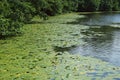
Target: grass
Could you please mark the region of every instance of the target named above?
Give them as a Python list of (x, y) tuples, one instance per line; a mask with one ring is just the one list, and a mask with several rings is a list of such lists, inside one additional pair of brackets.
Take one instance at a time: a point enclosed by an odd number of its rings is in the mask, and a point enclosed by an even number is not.
[(103, 61), (88, 57), (84, 57), (79, 55), (72, 55), (65, 51), (60, 53), (61, 52), (55, 52), (55, 47), (66, 48), (70, 48), (70, 47), (79, 45), (83, 43), (81, 39), (84, 35), (80, 34), (81, 30), (90, 27), (77, 24), (67, 24), (70, 22), (75, 21), (79, 18), (85, 17), (81, 15), (81, 16), (76, 13), (69, 13), (71, 14), (66, 14), (53, 17), (50, 17), (50, 19), (46, 21), (41, 20), (37, 17), (33, 19), (33, 23), (29, 24), (26, 24), (23, 28), (23, 32), (25, 33), (21, 36), (5, 39), (7, 40), (0, 40), (0, 80), (103, 80), (111, 80), (120, 78), (120, 68), (118, 67), (113, 66)]

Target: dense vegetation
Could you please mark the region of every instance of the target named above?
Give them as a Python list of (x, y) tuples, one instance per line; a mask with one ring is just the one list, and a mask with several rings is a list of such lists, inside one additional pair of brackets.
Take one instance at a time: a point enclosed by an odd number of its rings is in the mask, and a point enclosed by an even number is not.
[[(89, 30), (88, 34), (92, 34), (87, 36), (85, 36), (79, 32), (83, 32), (87, 35), (84, 31), (89, 29), (89, 26), (79, 25), (77, 23), (73, 25), (74, 24), (67, 24), (65, 23), (77, 21), (78, 17), (80, 18), (84, 18), (84, 16), (80, 15), (77, 14), (79, 13), (70, 13), (68, 14), (60, 15), (53, 17), (46, 21), (43, 21), (46, 23), (36, 23), (24, 25), (23, 29), (24, 35), (5, 40), (0, 40), (0, 80), (112, 80), (119, 79), (120, 77), (120, 67), (116, 67), (112, 65), (109, 63), (104, 62), (101, 60), (93, 58), (70, 54), (66, 51), (63, 51), (74, 46), (81, 45), (84, 43), (81, 38), (82, 37), (86, 38), (89, 36), (89, 38), (98, 35), (100, 39), (101, 38), (106, 38), (106, 35), (109, 37), (108, 35), (109, 35), (113, 36), (111, 34), (104, 34), (99, 32), (98, 27), (95, 33), (91, 30)], [(38, 17), (33, 17), (35, 18), (31, 21), (35, 21), (44, 22)], [(61, 51), (62, 49), (62, 52), (54, 52), (57, 51)], [(114, 60), (117, 61), (118, 57)], [(112, 54), (108, 54), (108, 58), (110, 55)], [(103, 54), (100, 55), (104, 55), (104, 52)], [(113, 60), (113, 57), (109, 57), (112, 58)], [(115, 28), (118, 29), (118, 28), (119, 27)], [(102, 31), (104, 31), (103, 28)], [(98, 44), (99, 46), (99, 41)]]
[(73, 12), (80, 11), (115, 11), (120, 9), (120, 1), (118, 0), (0, 0), (0, 37), (6, 36), (15, 35), (19, 33), (20, 33), (20, 29), (23, 25), (24, 24), (30, 22), (30, 21), (34, 16), (38, 15), (44, 19), (47, 19), (48, 16), (52, 16), (63, 13), (70, 12), (75, 11)]

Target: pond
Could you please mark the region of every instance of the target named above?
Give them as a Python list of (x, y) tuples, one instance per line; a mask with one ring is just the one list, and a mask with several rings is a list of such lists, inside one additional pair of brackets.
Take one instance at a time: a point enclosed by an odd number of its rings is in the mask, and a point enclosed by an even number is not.
[(114, 13), (110, 12), (111, 13), (106, 12), (108, 13), (99, 13), (89, 14), (85, 14), (86, 17), (82, 19), (78, 19), (77, 22), (79, 24), (90, 26), (89, 29), (82, 30), (82, 32), (81, 33), (85, 36), (82, 38), (85, 43), (85, 44), (78, 46), (69, 50), (70, 53), (75, 54), (79, 54), (85, 56), (89, 56), (97, 58), (110, 63), (111, 64), (115, 65), (116, 66), (120, 66), (120, 28), (119, 30), (120, 24), (120, 13), (116, 12), (118, 13), (112, 12)]

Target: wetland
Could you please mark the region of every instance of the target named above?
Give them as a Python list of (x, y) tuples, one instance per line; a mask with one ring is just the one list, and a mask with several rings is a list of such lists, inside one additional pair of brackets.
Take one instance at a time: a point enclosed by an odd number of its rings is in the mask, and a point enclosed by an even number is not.
[[(85, 23), (81, 23), (82, 19), (84, 19), (88, 16), (78, 13), (68, 13), (70, 14), (65, 14), (57, 16), (51, 17), (50, 16), (49, 20), (44, 21), (37, 17), (34, 18), (32, 23), (30, 24), (26, 24), (22, 29), (24, 34), (23, 35), (11, 38), (8, 38), (4, 40), (0, 40), (0, 80), (120, 80), (120, 67), (112, 64), (110, 64), (114, 62), (107, 61), (109, 57), (108, 56), (112, 56), (112, 54), (114, 58), (110, 58), (116, 60), (119, 53), (119, 42), (119, 30), (119, 26), (117, 21), (117, 27), (115, 23), (115, 25), (110, 27), (106, 25), (90, 25)], [(102, 59), (104, 54), (107, 60)], [(111, 47), (113, 47), (113, 52), (111, 52)], [(100, 57), (97, 59), (95, 58)], [(109, 55), (107, 56), (108, 53)]]

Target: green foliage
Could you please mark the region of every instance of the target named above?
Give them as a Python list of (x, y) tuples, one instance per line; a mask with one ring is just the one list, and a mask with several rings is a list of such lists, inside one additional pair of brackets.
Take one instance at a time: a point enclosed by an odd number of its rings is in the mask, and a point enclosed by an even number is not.
[(62, 4), (63, 6), (63, 12), (67, 12), (76, 11), (78, 6), (78, 0), (73, 0), (75, 1), (71, 0), (63, 0)]
[(78, 11), (97, 11), (99, 9), (100, 1), (101, 0), (83, 0), (79, 1), (79, 4)]
[(85, 11), (85, 0), (82, 0), (78, 2), (78, 6), (77, 11)]
[(35, 10), (34, 7), (32, 7), (30, 3), (26, 2), (23, 2), (19, 0), (9, 0), (8, 2), (11, 6), (11, 13), (9, 17), (13, 20), (16, 21), (16, 20), (20, 22), (27, 22), (31, 20), (33, 16), (32, 16)]
[(114, 11), (119, 10), (120, 6), (120, 1), (118, 0), (101, 0), (101, 4), (100, 5), (99, 10), (104, 11)]
[(101, 0), (100, 9), (100, 10), (105, 11), (111, 11), (112, 9), (113, 3), (112, 5), (112, 0)]
[(120, 1), (118, 0), (79, 0), (78, 9), (78, 11), (112, 11), (119, 10), (120, 6)]
[[(79, 18), (83, 18), (83, 16), (79, 16), (78, 14), (72, 14), (67, 14), (54, 17), (45, 22), (48, 24), (29, 24), (24, 26), (23, 29), (25, 35), (11, 39), (5, 40), (0, 40), (0, 80), (63, 80), (91, 80), (94, 78), (97, 80), (102, 80), (100, 79), (107, 80), (112, 80), (120, 77), (120, 67), (116, 67), (111, 65), (111, 64), (95, 59), (89, 57), (85, 57), (77, 55), (73, 55), (66, 52), (55, 52), (53, 48), (54, 45), (64, 47), (64, 46), (68, 47), (82, 43), (80, 37), (84, 37), (80, 32), (86, 29), (87, 27), (88, 26), (78, 25), (74, 25), (60, 24), (69, 22), (74, 21)], [(42, 20), (37, 17), (38, 18), (34, 18), (34, 21), (38, 21)], [(96, 78), (94, 74), (98, 76)], [(104, 76), (102, 76), (106, 74), (108, 75)], [(73, 35), (73, 34), (77, 34), (78, 35)]]
[(10, 14), (10, 6), (7, 2), (7, 0), (4, 0), (0, 1), (0, 15), (6, 16)]
[[(86, 2), (87, 9), (89, 11), (97, 11), (99, 9), (100, 1), (101, 0), (91, 0), (87, 1), (88, 0), (84, 1)], [(89, 4), (88, 6), (87, 4), (88, 2)]]
[(3, 0), (1, 1), (0, 2), (0, 13), (1, 17), (0, 18), (0, 37), (5, 36), (16, 35), (19, 31), (20, 33), (20, 27), (22, 27), (24, 23), (26, 23), (30, 21), (32, 19), (33, 15), (34, 9), (30, 4), (31, 3), (23, 2), (19, 1), (21, 0)]
[(75, 1), (71, 0), (0, 0), (0, 31), (0, 36), (16, 35), (19, 31), (23, 24), (30, 22), (33, 17), (37, 15), (38, 15), (45, 20), (48, 19), (48, 16), (53, 16), (59, 14), (75, 11), (106, 11), (119, 10), (120, 8), (120, 1), (118, 0), (73, 0)]
[(20, 33), (20, 28), (22, 25), (23, 24), (17, 21), (13, 21), (9, 19), (5, 18), (1, 16), (0, 19), (0, 37), (12, 35), (14, 35), (18, 33)]
[[(47, 15), (51, 15), (52, 16), (57, 14), (62, 13), (62, 6), (60, 0), (50, 0), (52, 1), (48, 0), (47, 2), (48, 6), (45, 8), (45, 12)], [(44, 11), (44, 10), (43, 9), (43, 11)]]
[(119, 7), (120, 2), (119, 4), (118, 0), (113, 0), (113, 8), (112, 8), (114, 11), (119, 10), (119, 9), (120, 5)]

